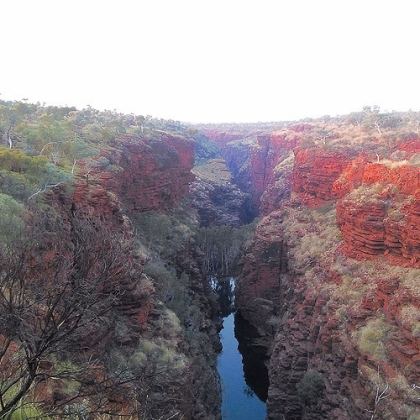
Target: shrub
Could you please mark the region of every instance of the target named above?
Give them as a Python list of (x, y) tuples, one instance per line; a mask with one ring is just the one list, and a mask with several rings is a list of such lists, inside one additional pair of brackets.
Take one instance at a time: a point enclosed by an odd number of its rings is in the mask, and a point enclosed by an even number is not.
[(297, 393), (298, 397), (303, 405), (307, 405), (314, 404), (321, 398), (324, 392), (325, 386), (323, 376), (318, 372), (314, 370), (308, 370), (303, 377), (296, 386)]
[(183, 248), (193, 235), (193, 231), (189, 225), (187, 220), (180, 220), (178, 215), (173, 215), (151, 211), (138, 214), (133, 217), (133, 221), (137, 231), (137, 236), (140, 242), (144, 243), (162, 258), (169, 259), (177, 255)]
[(10, 420), (16, 420), (39, 419), (47, 419), (51, 417), (45, 416), (44, 416), (42, 412), (37, 408), (35, 404), (26, 404), (23, 406), (18, 408), (11, 413)]
[(191, 299), (187, 291), (189, 279), (188, 275), (184, 272), (178, 277), (174, 267), (166, 267), (164, 262), (158, 258), (148, 262), (144, 268), (144, 272), (153, 279), (157, 289), (159, 297), (171, 311), (173, 311), (182, 323), (186, 322), (189, 316), (191, 309)]
[(367, 324), (360, 329), (358, 333), (358, 345), (360, 350), (365, 353), (377, 360), (382, 360), (386, 359), (386, 342), (389, 331), (390, 332), (391, 328), (385, 321), (383, 318), (370, 319)]
[(54, 165), (50, 163), (43, 157), (32, 157), (19, 150), (12, 149), (12, 150), (0, 147), (0, 187), (1, 191), (12, 196), (17, 199), (22, 200), (26, 199), (37, 190), (41, 190), (48, 185), (52, 185), (69, 179), (69, 175)]
[(203, 269), (206, 273), (213, 274), (217, 274), (223, 276), (231, 275), (245, 245), (255, 228), (255, 222), (250, 224), (241, 226), (240, 228), (235, 228), (228, 226), (223, 226), (204, 228), (200, 229), (197, 236), (198, 245), (204, 254), (204, 264)]
[(22, 218), (24, 209), (22, 204), (18, 202), (9, 195), (0, 193), (0, 241), (3, 243), (8, 243), (19, 237), (23, 229), (24, 225), (23, 218)]

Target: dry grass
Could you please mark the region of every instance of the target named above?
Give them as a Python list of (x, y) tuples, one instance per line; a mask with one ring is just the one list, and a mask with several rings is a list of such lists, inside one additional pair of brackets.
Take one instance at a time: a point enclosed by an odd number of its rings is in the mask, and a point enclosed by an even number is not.
[(412, 305), (406, 305), (401, 308), (400, 317), (404, 325), (410, 330), (411, 330), (414, 337), (420, 337), (420, 309)]
[(361, 204), (376, 203), (380, 201), (380, 195), (384, 190), (385, 186), (380, 183), (375, 183), (370, 185), (363, 185), (353, 190), (346, 196), (345, 200), (357, 204)]
[(192, 171), (195, 175), (205, 181), (220, 185), (222, 184), (226, 184), (231, 182), (231, 174), (225, 163), (224, 159), (212, 159), (204, 164), (194, 167)]
[(407, 166), (411, 163), (407, 160), (396, 161), (388, 159), (384, 159), (379, 161), (379, 163), (385, 166), (390, 169), (396, 169), (405, 166)]
[(386, 359), (386, 344), (389, 332), (391, 331), (391, 327), (382, 317), (369, 320), (367, 324), (358, 330), (356, 334), (358, 346), (361, 352), (370, 355), (374, 359), (378, 361)]
[(287, 156), (281, 160), (280, 161), (274, 169), (274, 172), (278, 174), (290, 169), (293, 168), (294, 162), (294, 154), (292, 150)]

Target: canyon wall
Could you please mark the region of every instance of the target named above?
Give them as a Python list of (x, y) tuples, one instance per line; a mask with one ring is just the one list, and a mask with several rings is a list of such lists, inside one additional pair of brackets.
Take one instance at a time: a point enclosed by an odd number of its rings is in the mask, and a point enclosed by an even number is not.
[[(253, 206), (263, 217), (244, 256), (236, 296), (238, 312), (258, 331), (253, 345), (265, 349), (268, 359), (270, 383), (268, 398), (268, 416), (273, 419), (370, 418), (414, 418), (418, 412), (418, 388), (420, 343), (419, 336), (420, 297), (418, 291), (420, 249), (419, 214), (420, 171), (417, 164), (418, 140), (400, 141), (382, 159), (373, 152), (377, 139), (365, 150), (359, 145), (340, 144), (340, 134), (311, 134), (312, 125), (298, 129), (294, 127), (279, 133), (225, 143), (223, 152), (238, 184), (251, 192)], [(333, 138), (334, 146), (328, 144), (328, 138)], [(378, 401), (377, 392), (385, 397)]]

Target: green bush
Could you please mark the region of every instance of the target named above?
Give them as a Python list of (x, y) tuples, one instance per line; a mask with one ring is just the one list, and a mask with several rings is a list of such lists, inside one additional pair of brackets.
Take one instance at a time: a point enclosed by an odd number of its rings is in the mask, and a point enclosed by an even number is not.
[(384, 321), (383, 317), (369, 320), (367, 324), (358, 331), (358, 345), (361, 351), (368, 354), (372, 357), (377, 360), (384, 360), (386, 357), (386, 342), (388, 334), (391, 329), (389, 325)]
[(23, 216), (24, 208), (22, 204), (18, 202), (9, 195), (0, 193), (0, 242), (5, 243), (9, 243), (20, 236), (23, 230), (24, 226)]
[(4, 193), (10, 195), (19, 200), (27, 199), (33, 193), (44, 188), (48, 185), (53, 185), (69, 179), (70, 175), (51, 163), (44, 157), (33, 157), (26, 154), (20, 150), (8, 149), (0, 147), (0, 190)]
[(43, 415), (42, 411), (41, 411), (33, 404), (28, 404), (14, 410), (11, 414), (9, 419), (12, 420), (17, 420), (40, 419), (48, 419), (51, 417)]
[(144, 272), (153, 279), (157, 289), (159, 298), (164, 302), (167, 307), (175, 313), (181, 322), (185, 324), (190, 315), (191, 309), (191, 299), (187, 292), (189, 279), (188, 275), (184, 272), (178, 277), (174, 268), (170, 267), (166, 267), (164, 262), (160, 259), (156, 259), (147, 263), (144, 268)]
[(303, 405), (308, 405), (315, 404), (322, 396), (324, 392), (325, 386), (324, 380), (322, 375), (318, 372), (314, 370), (308, 370), (303, 377), (296, 386), (297, 394), (300, 400)]
[(141, 213), (133, 216), (133, 221), (139, 241), (144, 244), (160, 257), (164, 259), (173, 259), (178, 253), (182, 251), (194, 234), (188, 220), (182, 220), (176, 215), (161, 213), (151, 211)]

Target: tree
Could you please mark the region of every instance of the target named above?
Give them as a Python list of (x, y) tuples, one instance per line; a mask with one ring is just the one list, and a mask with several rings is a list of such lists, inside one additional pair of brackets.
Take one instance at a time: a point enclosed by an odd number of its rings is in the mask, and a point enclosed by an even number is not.
[(5, 418), (20, 404), (33, 404), (33, 391), (52, 382), (62, 384), (66, 391), (55, 397), (54, 405), (50, 401), (38, 399), (34, 402), (43, 408), (48, 407), (55, 413), (70, 413), (77, 403), (89, 397), (89, 407), (84, 407), (88, 412), (103, 409), (106, 393), (117, 386), (121, 388), (127, 379), (122, 371), (109, 374), (93, 349), (108, 334), (112, 324), (111, 312), (117, 310), (123, 298), (125, 285), (134, 281), (134, 264), (130, 258), (130, 242), (121, 234), (111, 232), (98, 220), (75, 215), (66, 225), (60, 217), (54, 218), (52, 214), (42, 215), (38, 213), (33, 216), (31, 226), (26, 237), (9, 246), (1, 246), (0, 254), (0, 418)]
[(373, 409), (368, 411), (371, 415), (371, 420), (373, 420), (377, 417), (380, 403), (384, 400), (389, 397), (390, 393), (390, 388), (388, 383), (383, 383), (380, 376), (380, 371), (379, 366), (378, 364), (377, 371), (377, 379), (375, 383), (375, 395), (373, 403)]
[(367, 128), (375, 128), (380, 136), (381, 134), (382, 136), (381, 123), (380, 110), (379, 106), (372, 106), (374, 107), (367, 106), (363, 107), (363, 125)]
[(325, 389), (325, 385), (323, 376), (318, 372), (314, 370), (308, 370), (297, 384), (296, 386), (297, 394), (300, 400), (303, 405), (313, 405), (317, 403), (322, 397)]
[(26, 104), (21, 102), (17, 102), (10, 106), (4, 105), (0, 105), (0, 127), (2, 134), (3, 142), (11, 149), (13, 146), (13, 141), (14, 133), (13, 131), (15, 127), (24, 116), (27, 111)]

